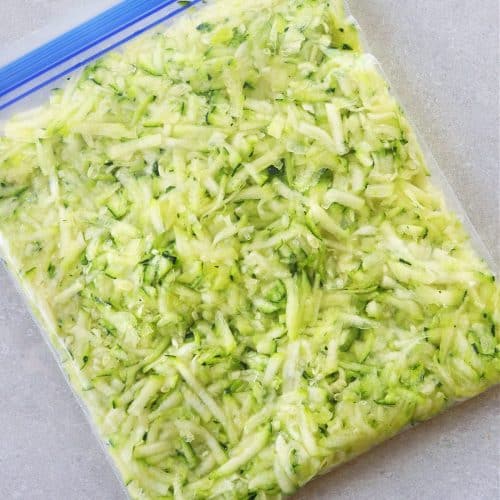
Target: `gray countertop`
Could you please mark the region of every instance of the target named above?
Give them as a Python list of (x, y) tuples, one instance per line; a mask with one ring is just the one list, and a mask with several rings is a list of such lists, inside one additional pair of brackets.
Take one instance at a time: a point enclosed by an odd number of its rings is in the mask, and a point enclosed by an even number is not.
[[(351, 0), (352, 11), (364, 29), (371, 48), (382, 64), (414, 123), (429, 146), (498, 266), (500, 262), (499, 197), (499, 73), (499, 0)], [(0, 269), (0, 426), (3, 430), (0, 446), (0, 499), (5, 500), (118, 500), (126, 497), (50, 352), (5, 271)], [(382, 500), (401, 499), (491, 499), (500, 497), (500, 391), (497, 387), (431, 421), (400, 435), (351, 463), (315, 481), (296, 495), (296, 499)], [(59, 29), (66, 28), (116, 2), (109, 0), (88, 0), (79, 4), (71, 0), (1, 0), (0, 19), (0, 62), (9, 57), (21, 38), (30, 33), (31, 40), (44, 39), (44, 30), (34, 33), (57, 15)]]

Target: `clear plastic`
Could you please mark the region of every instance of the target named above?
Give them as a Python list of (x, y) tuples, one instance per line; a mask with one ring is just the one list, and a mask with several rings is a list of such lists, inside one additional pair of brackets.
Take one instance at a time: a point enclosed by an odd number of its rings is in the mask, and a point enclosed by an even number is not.
[[(165, 0), (145, 1), (128, 0), (103, 11), (97, 16), (92, 18), (62, 34), (56, 25), (49, 25), (42, 32), (43, 43), (34, 51), (30, 52), (27, 45), (31, 38), (26, 39), (11, 51), (19, 56), (13, 60), (8, 59), (0, 71), (0, 133), (8, 117), (16, 113), (31, 109), (46, 102), (53, 88), (63, 87), (71, 78), (78, 78), (81, 71), (88, 63), (119, 47), (128, 41), (150, 30), (163, 28), (157, 26), (165, 26), (187, 10), (197, 6), (200, 0), (185, 2), (177, 0)], [(437, 163), (430, 149), (416, 127), (413, 127), (421, 144), (435, 183), (444, 193), (449, 206), (460, 218), (471, 236), (476, 249), (497, 274), (500, 264), (496, 262), (482, 241), (449, 182)], [(358, 28), (364, 49), (367, 53), (372, 53), (369, 43), (362, 28), (352, 16), (353, 21)], [(60, 54), (49, 61), (39, 61), (53, 52), (53, 45), (59, 47)], [(380, 64), (378, 69), (389, 83), (390, 81)], [(404, 105), (393, 86), (391, 86), (393, 95)], [(87, 37), (85, 46), (80, 43), (82, 36)], [(350, 8), (346, 0), (346, 11), (350, 13)], [(5, 82), (7, 74), (10, 78), (10, 83)], [(96, 26), (100, 29), (96, 33)]]
[[(0, 116), (0, 125), (5, 117), (17, 112), (31, 108), (46, 101), (52, 88), (59, 87), (67, 80), (78, 75), (79, 69), (108, 52), (117, 48), (128, 41), (152, 29), (156, 26), (174, 19), (188, 9), (194, 7), (200, 0), (185, 2), (174, 0), (126, 0), (115, 5), (68, 31), (50, 38), (50, 28), (45, 29), (48, 40), (39, 47), (24, 54), (0, 68), (0, 110), (10, 110)], [(52, 27), (57, 34), (56, 26)]]
[[(189, 6), (183, 2), (167, 2), (168, 5), (159, 8), (146, 17), (138, 19), (114, 32), (110, 31), (109, 36), (90, 47), (87, 51), (76, 54), (49, 68), (42, 73), (35, 71), (32, 78), (27, 77), (21, 84), (9, 92), (9, 96), (4, 101), (0, 101), (0, 124), (14, 113), (29, 109), (44, 102), (47, 98), (52, 86), (62, 86), (68, 78), (77, 78), (81, 67), (110, 50), (116, 49), (119, 45), (152, 28), (167, 21), (175, 21), (175, 17), (181, 14), (198, 2), (191, 2)], [(473, 244), (477, 251), (489, 264), (492, 269), (496, 269), (495, 262), (478, 236), (465, 211), (443, 173), (440, 169), (425, 142), (419, 137), (420, 144), (424, 150), (426, 161), (432, 173), (434, 181), (444, 193), (449, 207), (459, 216), (472, 238)], [(29, 290), (23, 290), (31, 307), (36, 308), (35, 300), (30, 296)], [(9, 257), (4, 241), (0, 241), (8, 263), (15, 268)], [(77, 398), (90, 421), (92, 416), (75, 391)], [(41, 331), (45, 329), (50, 322), (47, 318), (41, 318)], [(49, 339), (48, 335), (43, 335), (52, 349), (54, 339)], [(369, 52), (369, 46), (366, 40), (362, 40), (365, 50)], [(59, 360), (58, 353), (54, 350), (55, 357)], [(99, 436), (98, 430), (95, 435)]]
[[(433, 182), (443, 193), (448, 207), (457, 215), (471, 237), (472, 244), (480, 256), (486, 261), (497, 277), (500, 270), (500, 263), (496, 262), (494, 258), (479, 235), (477, 230), (472, 223), (466, 211), (445, 174), (439, 165), (426, 141), (412, 121), (411, 117), (405, 110), (405, 113), (423, 151), (426, 163), (432, 175)], [(359, 33), (364, 51), (368, 53), (373, 54), (369, 41), (364, 32), (363, 28), (352, 14), (348, 0), (345, 0), (346, 11), (350, 13), (353, 21), (356, 25)], [(377, 61), (379, 71), (390, 85), (391, 91), (401, 105), (404, 110), (405, 103), (400, 97), (397, 90), (384, 70), (382, 65)]]

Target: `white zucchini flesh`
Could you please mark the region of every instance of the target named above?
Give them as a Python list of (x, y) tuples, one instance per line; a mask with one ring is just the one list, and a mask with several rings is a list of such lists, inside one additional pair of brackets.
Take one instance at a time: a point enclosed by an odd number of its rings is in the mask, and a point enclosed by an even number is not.
[(371, 56), (362, 52), (355, 23), (344, 14), (341, 1), (300, 0), (215, 1), (162, 34), (147, 35), (90, 65), (73, 85), (54, 92), (47, 106), (10, 120), (0, 141), (0, 232), (9, 263), (29, 294), (77, 390), (81, 393), (134, 498), (186, 498), (269, 499), (289, 494), (329, 466), (339, 464), (411, 424), (431, 417), (457, 400), (472, 396), (500, 381), (499, 289), (490, 271), (472, 249), (459, 220), (446, 209), (441, 194), (433, 188), (416, 138)]

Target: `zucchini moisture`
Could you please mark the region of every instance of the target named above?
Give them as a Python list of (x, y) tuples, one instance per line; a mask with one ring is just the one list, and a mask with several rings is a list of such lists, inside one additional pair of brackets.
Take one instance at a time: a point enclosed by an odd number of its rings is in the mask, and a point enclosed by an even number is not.
[(53, 94), (46, 105), (11, 119), (0, 142), (0, 227), (5, 255), (48, 333), (77, 392), (82, 396), (134, 499), (270, 499), (289, 494), (323, 470), (343, 462), (415, 422), (430, 418), (456, 401), (473, 396), (500, 381), (499, 289), (491, 272), (473, 250), (460, 223), (433, 185), (415, 137), (372, 56), (361, 51), (356, 24), (345, 15), (341, 0), (216, 1), (162, 33), (148, 35), (95, 62)]

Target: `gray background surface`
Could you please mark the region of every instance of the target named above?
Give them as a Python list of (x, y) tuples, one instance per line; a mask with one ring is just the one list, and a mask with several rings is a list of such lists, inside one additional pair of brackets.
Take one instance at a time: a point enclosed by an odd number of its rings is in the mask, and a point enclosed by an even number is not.
[[(364, 29), (372, 50), (379, 59), (414, 123), (434, 154), (498, 266), (500, 262), (499, 199), (499, 0), (351, 0), (352, 11)], [(91, 429), (24, 305), (4, 271), (0, 270), (0, 483), (0, 499), (5, 500), (117, 500), (126, 498)], [(395, 438), (353, 462), (315, 481), (296, 496), (296, 500), (323, 499), (357, 500), (436, 499), (492, 499), (500, 497), (500, 389), (497, 388)], [(28, 34), (31, 41), (45, 39), (47, 22), (62, 30), (115, 2), (111, 0), (0, 0), (0, 62), (10, 59), (23, 45), (21, 39)]]

